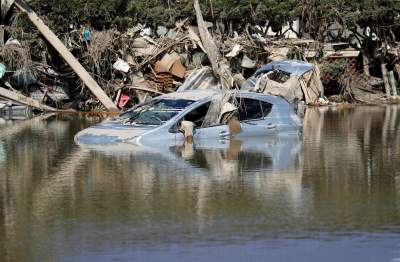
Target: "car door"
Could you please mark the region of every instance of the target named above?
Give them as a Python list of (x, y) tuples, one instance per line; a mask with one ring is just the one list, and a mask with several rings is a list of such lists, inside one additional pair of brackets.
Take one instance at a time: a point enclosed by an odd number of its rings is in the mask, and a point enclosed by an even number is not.
[(229, 129), (227, 125), (220, 125), (206, 126), (208, 127), (203, 126), (203, 122), (208, 112), (211, 102), (212, 101), (208, 101), (197, 106), (193, 108), (176, 121), (174, 125), (170, 128), (170, 132), (176, 134), (176, 139), (177, 143), (178, 143), (184, 140), (184, 136), (179, 131), (180, 124), (183, 120), (188, 121), (195, 123), (194, 139), (195, 141), (207, 139), (223, 138), (221, 139), (229, 138)]
[(277, 122), (270, 115), (273, 105), (269, 103), (259, 99), (242, 97), (238, 97), (237, 102), (239, 109), (239, 119), (241, 123), (242, 132), (236, 135), (237, 138), (252, 136), (261, 136), (275, 133), (278, 127)]
[(201, 128), (196, 129), (196, 132), (194, 138), (196, 140), (215, 139), (228, 139), (230, 138), (229, 127), (226, 125), (216, 125), (218, 126), (213, 126)]

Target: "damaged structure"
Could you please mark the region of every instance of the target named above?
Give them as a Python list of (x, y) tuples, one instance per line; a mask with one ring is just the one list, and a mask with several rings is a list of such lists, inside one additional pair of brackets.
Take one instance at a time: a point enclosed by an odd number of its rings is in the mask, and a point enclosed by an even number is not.
[(244, 86), (252, 91), (271, 95), (280, 96), (286, 99), (288, 102), (293, 103), (304, 101), (308, 104), (312, 105), (318, 104), (324, 95), (324, 89), (321, 81), (318, 67), (306, 62), (293, 60), (286, 60), (282, 61), (276, 61), (266, 65), (257, 70), (254, 76), (249, 79)]

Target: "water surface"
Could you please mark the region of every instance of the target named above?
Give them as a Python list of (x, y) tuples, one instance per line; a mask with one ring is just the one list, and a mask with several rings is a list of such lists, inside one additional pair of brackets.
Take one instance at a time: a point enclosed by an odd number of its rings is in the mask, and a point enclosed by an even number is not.
[(0, 260), (13, 261), (228, 261), (400, 261), (400, 106), (382, 107), (334, 108), (311, 108), (306, 112), (302, 137), (250, 139), (245, 141), (220, 141), (198, 144), (193, 148), (184, 145), (148, 149), (129, 146), (87, 149), (74, 145), (73, 138), (78, 131), (102, 119), (98, 117), (59, 116), (44, 116), (24, 121), (0, 120)]

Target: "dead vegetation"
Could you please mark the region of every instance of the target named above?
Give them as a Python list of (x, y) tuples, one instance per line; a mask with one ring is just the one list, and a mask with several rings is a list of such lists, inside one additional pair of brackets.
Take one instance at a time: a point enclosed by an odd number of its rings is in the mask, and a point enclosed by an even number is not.
[(102, 70), (100, 69), (103, 68), (105, 64), (110, 64), (107, 58), (108, 58), (109, 52), (112, 52), (114, 46), (115, 36), (115, 31), (111, 30), (105, 31), (93, 31), (92, 36), (90, 43), (87, 44), (87, 52), (89, 56), (90, 61), (88, 62), (94, 65), (96, 74), (101, 74)]
[(15, 44), (11, 43), (0, 48), (0, 59), (3, 63), (7, 65), (9, 71), (10, 70), (15, 71), (23, 69), (27, 69), (31, 67), (32, 63), (32, 61), (30, 53), (30, 48), (27, 46), (23, 46), (19, 44)]

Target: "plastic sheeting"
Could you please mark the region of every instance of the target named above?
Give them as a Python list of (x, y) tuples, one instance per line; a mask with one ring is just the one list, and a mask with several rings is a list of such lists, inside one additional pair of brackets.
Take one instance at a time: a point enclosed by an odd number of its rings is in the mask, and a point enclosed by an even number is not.
[(177, 91), (178, 92), (182, 92), (188, 90), (220, 90), (221, 86), (218, 81), (213, 74), (212, 70), (208, 66), (197, 70), (194, 70), (187, 78), (183, 84)]
[(275, 61), (261, 67), (261, 68), (256, 71), (255, 75), (258, 76), (258, 75), (267, 73), (271, 71), (277, 70), (290, 74), (298, 76), (301, 76), (308, 72), (313, 70), (314, 69), (314, 65), (303, 61), (293, 60), (285, 60), (281, 61)]

